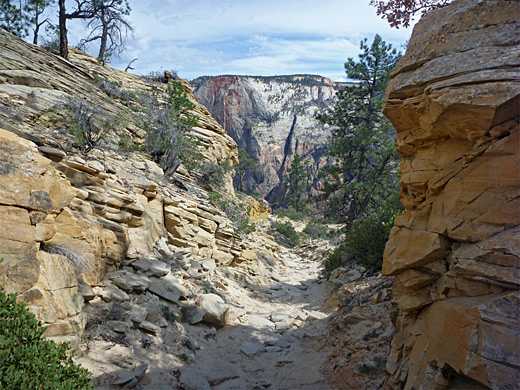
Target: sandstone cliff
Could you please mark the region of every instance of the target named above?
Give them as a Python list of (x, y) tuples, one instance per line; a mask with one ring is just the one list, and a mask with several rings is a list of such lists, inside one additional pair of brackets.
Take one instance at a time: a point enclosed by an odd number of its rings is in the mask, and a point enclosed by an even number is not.
[(393, 71), (387, 91), (384, 112), (397, 130), (396, 147), (403, 158), (401, 166), (401, 200), (407, 211), (397, 218), (385, 250), (383, 274), (395, 276), (394, 297), (400, 311), (387, 367), (389, 389), (517, 389), (520, 382), (519, 359), (520, 212), (519, 127), (519, 38), (520, 34), (518, 0), (488, 1), (458, 0), (445, 8), (431, 12), (416, 25), (406, 53)]
[[(114, 135), (109, 136), (106, 143), (86, 156), (80, 154), (70, 146), (70, 136), (66, 131), (66, 123), (58, 127), (49, 117), (49, 109), (69, 96), (87, 100), (96, 96), (106, 113), (123, 112), (127, 108), (119, 96), (110, 96), (99, 87), (99, 79), (117, 82), (130, 90), (155, 92), (166, 87), (160, 82), (150, 82), (129, 74), (99, 65), (93, 58), (73, 49), (68, 62), (37, 46), (26, 43), (0, 29), (0, 257), (6, 260), (0, 264), (0, 284), (9, 292), (18, 292), (20, 297), (48, 328), (46, 335), (77, 342), (87, 319), (83, 310), (84, 299), (94, 298), (91, 287), (100, 286), (104, 299), (110, 301), (115, 287), (103, 292), (105, 274), (144, 258), (159, 258), (178, 266), (207, 260), (218, 265), (235, 266), (228, 273), (233, 278), (255, 280), (257, 256), (249, 242), (235, 240), (231, 221), (208, 197), (205, 190), (198, 185), (197, 177), (182, 168), (178, 176), (185, 184), (178, 188), (167, 180), (159, 166), (142, 153), (121, 154), (114, 146)], [(227, 165), (237, 161), (236, 145), (200, 103), (194, 110), (199, 126), (193, 129), (192, 136), (199, 140), (200, 150), (206, 161)], [(129, 116), (124, 130), (138, 141), (145, 131)], [(262, 252), (269, 257), (278, 246), (267, 238), (262, 241)], [(227, 176), (221, 192), (233, 197), (232, 176)], [(190, 91), (189, 85), (184, 81), (186, 91)], [(192, 274), (204, 271), (199, 267)], [(167, 263), (161, 267), (173, 267)]]
[(283, 185), (279, 185), (294, 154), (298, 153), (309, 161), (312, 175), (315, 176), (322, 163), (322, 156), (328, 142), (330, 131), (314, 118), (315, 114), (331, 106), (335, 100), (335, 93), (341, 85), (319, 76), (290, 76), (261, 77), (235, 76), (202, 77), (193, 81), (195, 96), (210, 112), (224, 128), (229, 135), (256, 160), (260, 167), (254, 175), (246, 177), (244, 186), (247, 193), (253, 193), (265, 198), (274, 205), (284, 197)]

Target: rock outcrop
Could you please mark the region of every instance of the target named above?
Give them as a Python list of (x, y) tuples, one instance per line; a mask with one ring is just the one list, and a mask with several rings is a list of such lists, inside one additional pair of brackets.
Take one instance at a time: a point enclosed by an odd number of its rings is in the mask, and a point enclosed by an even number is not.
[(429, 13), (415, 27), (405, 55), (393, 70), (387, 91), (384, 112), (397, 130), (397, 150), (403, 158), (401, 166), (401, 200), (407, 211), (396, 219), (384, 255), (383, 274), (395, 276), (393, 292), (399, 311), (393, 345), (386, 365), (388, 389), (516, 389), (520, 380), (519, 362), (520, 254), (519, 84), (520, 32), (518, 0), (487, 1), (457, 0), (449, 6)]
[[(172, 266), (164, 263), (153, 263), (150, 267), (152, 274), (161, 278), (160, 287), (135, 275), (117, 275), (114, 285), (96, 293), (90, 288), (103, 286), (104, 275), (136, 262), (162, 258), (175, 259), (177, 267), (183, 267), (196, 279), (211, 267), (237, 265), (227, 273), (232, 278), (255, 280), (257, 265), (256, 250), (268, 257), (278, 247), (273, 241), (265, 240), (260, 250), (246, 241), (235, 240), (232, 222), (208, 197), (197, 176), (181, 168), (175, 180), (183, 185), (177, 186), (165, 178), (161, 168), (144, 154), (136, 152), (126, 156), (113, 145), (118, 143), (113, 134), (107, 137), (106, 143), (86, 156), (71, 147), (70, 137), (65, 126), (59, 129), (50, 118), (50, 109), (70, 96), (87, 100), (94, 97), (101, 102), (106, 113), (125, 112), (126, 106), (118, 96), (111, 96), (100, 87), (99, 80), (109, 81), (129, 90), (155, 92), (166, 89), (165, 83), (149, 81), (99, 64), (92, 57), (71, 48), (70, 62), (15, 37), (0, 29), (0, 259), (0, 284), (10, 293), (16, 291), (47, 328), (47, 335), (77, 343), (86, 322), (82, 304), (98, 295), (107, 301), (123, 301), (128, 298), (127, 291), (154, 290), (159, 295), (164, 292), (169, 298), (176, 293), (167, 288), (161, 290)], [(202, 105), (198, 104), (193, 112), (199, 124), (192, 132), (206, 161), (226, 166), (237, 162), (237, 146)], [(130, 116), (125, 130), (138, 140), (143, 136), (143, 129)], [(226, 176), (221, 191), (233, 199), (232, 176)], [(189, 85), (183, 81), (186, 91), (190, 92)]]
[(246, 176), (244, 182), (245, 193), (251, 193), (264, 197), (273, 205), (284, 198), (284, 187), (281, 183), (295, 153), (302, 156), (309, 162), (311, 173), (314, 178), (323, 163), (322, 155), (329, 141), (330, 131), (313, 116), (317, 113), (323, 111), (335, 102), (335, 93), (342, 85), (320, 76), (296, 75), (292, 76), (258, 77), (246, 76), (228, 76), (202, 77), (192, 81), (195, 96), (211, 113), (237, 143), (239, 147), (245, 149), (259, 165), (257, 172)]

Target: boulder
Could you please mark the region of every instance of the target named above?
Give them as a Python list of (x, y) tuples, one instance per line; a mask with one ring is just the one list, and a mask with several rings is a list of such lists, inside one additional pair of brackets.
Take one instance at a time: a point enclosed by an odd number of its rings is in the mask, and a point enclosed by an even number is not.
[(203, 321), (222, 327), (222, 326), (226, 325), (228, 319), (229, 313), (229, 307), (224, 301), (221, 297), (215, 294), (203, 294), (199, 299), (197, 303), (204, 313)]

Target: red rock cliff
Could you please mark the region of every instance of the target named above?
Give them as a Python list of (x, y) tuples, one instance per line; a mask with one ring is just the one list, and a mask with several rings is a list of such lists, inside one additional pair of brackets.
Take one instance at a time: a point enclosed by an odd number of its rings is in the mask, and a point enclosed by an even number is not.
[(407, 211), (397, 218), (385, 250), (383, 274), (395, 276), (394, 297), (399, 307), (396, 331), (386, 368), (389, 375), (387, 386), (393, 389), (517, 389), (520, 382), (519, 353), (520, 216), (519, 121), (519, 2), (511, 0), (489, 1), (458, 0), (447, 7), (430, 13), (416, 25), (406, 53), (394, 70), (386, 93), (385, 114), (397, 129), (396, 148), (403, 158), (401, 166), (401, 200)]

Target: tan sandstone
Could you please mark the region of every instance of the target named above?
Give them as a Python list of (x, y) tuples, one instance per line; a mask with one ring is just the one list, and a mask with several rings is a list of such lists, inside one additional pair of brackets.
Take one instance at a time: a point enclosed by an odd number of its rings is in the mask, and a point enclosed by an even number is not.
[(468, 388), (515, 389), (520, 381), (518, 365), (519, 313), (518, 291), (520, 259), (520, 169), (519, 110), (520, 78), (518, 37), (520, 33), (518, 1), (488, 1), (456, 0), (449, 6), (429, 13), (416, 25), (406, 53), (394, 69), (386, 92), (384, 111), (397, 130), (396, 146), (403, 159), (400, 170), (401, 184), (401, 200), (407, 211), (396, 220), (385, 250), (383, 273), (395, 276), (394, 299), (400, 310), (391, 352), (386, 365), (388, 375), (386, 386), (390, 389), (464, 389)]

